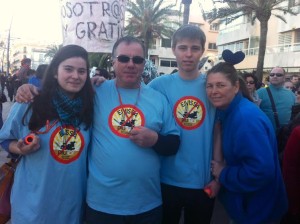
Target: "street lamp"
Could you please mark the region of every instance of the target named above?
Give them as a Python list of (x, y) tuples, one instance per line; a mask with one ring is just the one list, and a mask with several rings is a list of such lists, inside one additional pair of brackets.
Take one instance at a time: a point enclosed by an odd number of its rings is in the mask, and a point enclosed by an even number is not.
[[(7, 64), (6, 75), (8, 78), (9, 74), (10, 62), (9, 58), (10, 44), (10, 30), (11, 30), (10, 28), (8, 33), (7, 48)], [(11, 26), (10, 27), (11, 29)]]

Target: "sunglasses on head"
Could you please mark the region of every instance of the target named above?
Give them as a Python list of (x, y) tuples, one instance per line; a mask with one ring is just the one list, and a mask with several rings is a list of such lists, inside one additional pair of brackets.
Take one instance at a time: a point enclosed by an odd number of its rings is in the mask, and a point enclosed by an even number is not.
[(143, 57), (139, 56), (130, 57), (126, 55), (120, 55), (116, 57), (118, 61), (118, 62), (123, 63), (128, 63), (130, 60), (131, 59), (134, 64), (141, 64), (143, 63), (145, 59)]
[(281, 73), (270, 73), (270, 77), (275, 77), (273, 76), (279, 77), (283, 77), (283, 74)]
[(246, 82), (246, 84), (255, 84), (255, 82), (253, 81), (248, 81), (250, 82)]

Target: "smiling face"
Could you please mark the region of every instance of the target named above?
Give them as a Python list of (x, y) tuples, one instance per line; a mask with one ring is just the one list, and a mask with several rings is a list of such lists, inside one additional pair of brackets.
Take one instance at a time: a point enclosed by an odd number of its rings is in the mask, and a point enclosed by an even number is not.
[(75, 94), (79, 92), (83, 87), (86, 81), (87, 77), (87, 66), (86, 62), (83, 58), (79, 57), (73, 57), (65, 60), (60, 63), (58, 67), (58, 74), (54, 76), (56, 78), (60, 88), (71, 98), (74, 98)]
[[(133, 42), (131, 43), (121, 42), (116, 49), (113, 61), (113, 67), (115, 72), (117, 85), (120, 87), (127, 88), (138, 88), (140, 84), (141, 80), (141, 75), (144, 69), (144, 66), (145, 62), (138, 64), (140, 63), (134, 63), (132, 59), (134, 57), (138, 56), (143, 58), (144, 56), (144, 52), (142, 46), (138, 43)], [(118, 60), (117, 56), (127, 56), (131, 58), (128, 62), (122, 62)]]
[(226, 109), (230, 104), (233, 99), (238, 92), (239, 90), (239, 84), (238, 80), (235, 84), (232, 84), (230, 80), (222, 73), (218, 72), (214, 73), (210, 73), (207, 77), (207, 81), (206, 88), (207, 95), (212, 104), (218, 109)]

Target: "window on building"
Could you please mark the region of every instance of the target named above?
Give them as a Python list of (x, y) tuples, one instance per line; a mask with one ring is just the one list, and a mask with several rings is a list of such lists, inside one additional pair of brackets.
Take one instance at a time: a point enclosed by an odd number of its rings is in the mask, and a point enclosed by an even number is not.
[(235, 51), (238, 51), (243, 50), (243, 42), (236, 42), (235, 45)]
[(295, 37), (294, 40), (295, 38), (294, 45), (294, 51), (300, 51), (300, 29), (296, 29), (298, 30), (295, 30)]
[(292, 32), (287, 32), (283, 33), (280, 33), (279, 35), (279, 39), (278, 43), (280, 46), (280, 52), (285, 52), (289, 51), (289, 49), (292, 43)]
[(175, 61), (171, 61), (171, 67), (175, 67), (176, 69), (177, 65), (177, 62)]
[(295, 31), (295, 43), (296, 43), (300, 44), (300, 29), (299, 29)]
[(210, 30), (214, 31), (218, 31), (219, 29), (219, 24), (217, 23), (212, 23), (210, 26)]
[(39, 62), (43, 62), (44, 60), (44, 54), (39, 54), (38, 58), (39, 56)]
[(161, 47), (171, 48), (171, 39), (167, 39), (163, 38), (161, 43)]
[(160, 60), (160, 66), (165, 67), (170, 67), (170, 61), (168, 60)]
[(163, 67), (177, 67), (177, 62), (176, 61), (168, 60), (160, 60), (160, 66)]
[(212, 50), (216, 50), (217, 48), (217, 47), (216, 43), (208, 43), (208, 49)]

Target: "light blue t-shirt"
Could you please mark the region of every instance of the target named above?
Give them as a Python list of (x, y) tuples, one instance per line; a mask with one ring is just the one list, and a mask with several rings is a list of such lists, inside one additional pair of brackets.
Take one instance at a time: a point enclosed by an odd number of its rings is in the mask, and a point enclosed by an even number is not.
[(179, 135), (179, 131), (173, 118), (171, 109), (166, 99), (163, 95), (143, 84), (142, 83), (140, 89), (127, 89), (119, 88), (119, 95), (115, 84), (115, 80), (105, 81), (101, 86), (96, 87), (93, 134), (89, 159), (89, 172), (87, 194), (87, 202), (89, 206), (95, 210), (111, 214), (122, 215), (136, 215), (150, 210), (162, 204), (159, 173), (160, 169), (160, 156), (151, 148), (144, 148), (140, 147), (134, 143), (128, 138), (130, 130), (135, 126), (144, 126), (153, 130), (163, 135), (172, 134)]
[[(17, 167), (15, 174), (11, 197), (12, 212), (11, 216), (12, 223), (19, 224), (54, 224), (52, 223), (63, 224), (69, 223), (76, 224), (82, 224), (86, 191), (87, 167), (87, 148), (90, 137), (90, 130), (84, 131), (85, 126), (81, 126), (75, 133), (73, 127), (69, 126), (62, 126), (58, 121), (46, 134), (39, 134), (40, 142), (40, 147), (37, 151), (22, 157)], [(0, 143), (6, 140), (11, 140), (23, 138), (30, 133), (27, 126), (22, 124), (22, 118), (28, 106), (24, 104), (15, 103), (0, 133)], [(26, 122), (29, 120), (30, 112), (26, 118)], [(39, 131), (45, 131), (46, 127), (44, 127)], [(50, 127), (54, 121), (50, 121)]]
[(212, 158), (212, 150), (213, 128), (215, 113), (215, 109), (209, 101), (206, 94), (206, 75), (201, 75), (193, 80), (185, 80), (180, 77), (178, 73), (168, 75), (164, 75), (153, 80), (149, 85), (166, 96), (172, 108), (175, 119), (180, 129), (181, 144), (178, 153), (173, 156), (163, 158), (162, 162), (161, 177), (161, 181), (166, 184), (179, 187), (195, 189), (201, 189), (211, 180), (210, 167), (210, 162)]
[[(292, 109), (292, 106), (295, 104), (296, 100), (295, 94), (290, 90), (283, 87), (278, 88), (272, 85), (269, 86), (270, 89), (275, 103), (276, 109), (278, 113), (279, 122), (281, 126), (286, 124), (290, 121)], [(275, 131), (276, 129), (276, 125), (274, 115), (272, 108), (272, 105), (268, 94), (266, 88), (260, 88), (257, 92), (261, 100), (260, 107), (261, 109), (267, 116), (271, 121)]]

